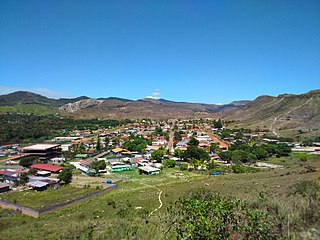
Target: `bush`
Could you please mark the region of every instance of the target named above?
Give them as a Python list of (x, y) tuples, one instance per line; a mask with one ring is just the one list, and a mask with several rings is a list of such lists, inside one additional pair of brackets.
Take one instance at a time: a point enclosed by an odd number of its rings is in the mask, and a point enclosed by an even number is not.
[(169, 224), (173, 225), (171, 234), (175, 234), (177, 239), (275, 239), (278, 237), (273, 234), (272, 227), (267, 218), (267, 214), (258, 210), (251, 209), (243, 202), (237, 199), (231, 198), (224, 198), (218, 194), (214, 194), (203, 191), (198, 191), (178, 200), (173, 207), (169, 207), (168, 210), (169, 216), (172, 220)]
[(181, 172), (182, 171), (188, 170), (188, 164), (186, 163), (181, 163), (180, 168)]
[(176, 161), (174, 160), (168, 160), (170, 159), (164, 161), (164, 166), (170, 168), (171, 168), (175, 167), (176, 163)]

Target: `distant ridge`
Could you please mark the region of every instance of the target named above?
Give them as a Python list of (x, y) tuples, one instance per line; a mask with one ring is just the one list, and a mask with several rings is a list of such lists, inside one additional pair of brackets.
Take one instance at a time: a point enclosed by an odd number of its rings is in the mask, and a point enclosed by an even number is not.
[(66, 98), (54, 99), (48, 98), (39, 94), (34, 93), (25, 91), (18, 91), (16, 92), (4, 95), (0, 95), (0, 106), (13, 106), (19, 104), (35, 104), (48, 106), (57, 107), (61, 106), (68, 103), (75, 102), (86, 99), (89, 99), (89, 97), (83, 96), (75, 98), (69, 98), (71, 99)]
[(33, 105), (35, 109), (38, 106), (46, 106), (60, 112), (62, 114), (68, 114), (76, 118), (85, 119), (101, 118), (112, 119), (135, 118), (187, 118), (212, 117), (224, 112), (239, 108), (247, 104), (249, 101), (240, 101), (224, 105), (214, 104), (193, 103), (183, 102), (176, 102), (164, 99), (154, 99), (148, 98), (136, 100), (132, 100), (115, 97), (101, 98), (94, 99), (84, 96), (68, 99), (64, 98), (58, 99), (51, 99), (34, 93), (21, 91), (0, 96), (0, 106)]

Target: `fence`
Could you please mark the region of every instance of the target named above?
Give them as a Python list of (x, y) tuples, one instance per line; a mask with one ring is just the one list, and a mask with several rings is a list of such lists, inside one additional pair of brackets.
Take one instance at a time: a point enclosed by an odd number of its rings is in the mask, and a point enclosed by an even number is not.
[(6, 209), (10, 209), (18, 212), (22, 214), (37, 218), (46, 214), (57, 211), (58, 210), (69, 207), (76, 204), (93, 198), (101, 195), (104, 193), (109, 192), (117, 188), (117, 184), (109, 184), (107, 188), (98, 191), (70, 201), (69, 202), (61, 203), (45, 208), (40, 210), (36, 210), (22, 205), (12, 203), (1, 200), (0, 201), (0, 207)]

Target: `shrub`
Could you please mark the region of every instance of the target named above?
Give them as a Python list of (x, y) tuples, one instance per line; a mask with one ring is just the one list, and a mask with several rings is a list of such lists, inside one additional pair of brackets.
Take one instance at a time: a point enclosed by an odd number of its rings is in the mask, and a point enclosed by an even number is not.
[(181, 172), (182, 171), (188, 170), (188, 164), (186, 163), (181, 163), (180, 168)]
[(169, 217), (173, 220), (168, 223), (172, 226), (171, 234), (176, 234), (176, 239), (276, 239), (276, 236), (273, 234), (272, 227), (267, 218), (267, 214), (258, 210), (251, 209), (243, 202), (237, 199), (231, 198), (224, 198), (218, 194), (214, 194), (203, 191), (198, 191), (178, 200), (173, 207), (168, 207)]
[(164, 161), (164, 166), (170, 168), (171, 168), (175, 167), (176, 163), (175, 160), (172, 160), (168, 159)]

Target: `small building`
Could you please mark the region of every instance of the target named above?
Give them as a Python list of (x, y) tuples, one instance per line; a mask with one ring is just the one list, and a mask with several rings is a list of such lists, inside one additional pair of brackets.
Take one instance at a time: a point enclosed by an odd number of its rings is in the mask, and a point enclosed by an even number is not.
[(132, 170), (132, 166), (127, 164), (118, 164), (120, 165), (115, 165), (111, 166), (111, 172), (118, 172)]
[(41, 181), (44, 182), (48, 183), (50, 185), (54, 185), (58, 183), (59, 183), (59, 179), (57, 178), (48, 177), (34, 176), (29, 176), (28, 179), (29, 177), (29, 182)]
[(20, 180), (20, 174), (26, 171), (18, 170), (13, 170), (7, 169), (9, 170), (0, 170), (0, 180), (1, 180), (6, 183), (13, 184), (18, 181)]
[(122, 155), (129, 155), (133, 154), (129, 151), (125, 149), (117, 147), (118, 148), (115, 148), (111, 150), (112, 154), (117, 155), (121, 154)]
[(160, 169), (154, 167), (148, 166), (141, 166), (143, 167), (139, 167), (140, 174), (153, 175), (158, 174), (160, 173)]
[(61, 145), (62, 151), (63, 152), (65, 152), (70, 151), (73, 145), (74, 144), (63, 144)]
[(28, 181), (27, 186), (33, 189), (38, 191), (42, 191), (46, 189), (47, 189), (47, 188), (49, 184), (45, 182), (39, 181), (31, 181), (33, 182), (29, 182)]
[(70, 137), (62, 136), (60, 137), (56, 137), (51, 141), (58, 142), (69, 142), (79, 140), (83, 138), (81, 137)]
[(4, 183), (0, 183), (0, 193), (1, 193), (5, 192), (10, 191), (10, 186), (8, 184)]
[(59, 165), (65, 162), (65, 158), (52, 158), (50, 161), (51, 163)]
[(34, 169), (42, 171), (48, 171), (52, 173), (59, 173), (63, 168), (63, 167), (51, 165), (52, 164), (34, 164), (29, 167), (32, 169)]
[(61, 155), (61, 145), (59, 144), (38, 144), (34, 145), (22, 148), (22, 152), (29, 155), (38, 156), (40, 161), (46, 162), (50, 159), (53, 158), (62, 156)]
[(37, 171), (36, 176), (47, 177), (51, 176), (51, 172), (49, 171)]

